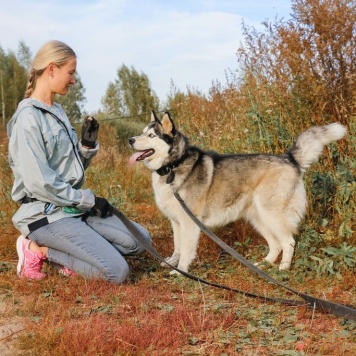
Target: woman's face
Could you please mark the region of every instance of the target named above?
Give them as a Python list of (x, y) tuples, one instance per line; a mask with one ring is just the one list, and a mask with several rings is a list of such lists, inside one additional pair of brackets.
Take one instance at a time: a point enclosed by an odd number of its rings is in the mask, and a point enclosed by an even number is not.
[(65, 95), (68, 91), (71, 85), (75, 84), (75, 70), (76, 72), (77, 61), (75, 57), (71, 57), (67, 62), (67, 63), (59, 67), (55, 65), (53, 67), (53, 75), (51, 83), (52, 88), (51, 88), (54, 93), (62, 95)]

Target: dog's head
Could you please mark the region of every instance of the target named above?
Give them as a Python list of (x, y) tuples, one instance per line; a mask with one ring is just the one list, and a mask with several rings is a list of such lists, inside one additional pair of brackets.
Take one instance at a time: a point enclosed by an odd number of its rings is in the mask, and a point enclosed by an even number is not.
[(156, 170), (169, 163), (170, 155), (172, 151), (172, 148), (175, 144), (178, 133), (169, 113), (165, 113), (161, 121), (157, 118), (156, 114), (152, 110), (151, 117), (151, 121), (144, 129), (142, 135), (129, 138), (129, 145), (134, 149), (138, 151), (132, 155), (129, 163), (134, 164), (138, 161), (143, 161), (146, 166), (151, 170)]

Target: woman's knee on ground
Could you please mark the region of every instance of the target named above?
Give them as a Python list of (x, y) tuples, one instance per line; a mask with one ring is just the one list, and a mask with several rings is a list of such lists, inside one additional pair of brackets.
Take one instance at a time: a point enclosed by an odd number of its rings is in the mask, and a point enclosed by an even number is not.
[(102, 278), (110, 282), (119, 284), (122, 283), (128, 278), (129, 274), (129, 267), (126, 261), (120, 261), (120, 263), (114, 263), (109, 265), (105, 267), (102, 274)]

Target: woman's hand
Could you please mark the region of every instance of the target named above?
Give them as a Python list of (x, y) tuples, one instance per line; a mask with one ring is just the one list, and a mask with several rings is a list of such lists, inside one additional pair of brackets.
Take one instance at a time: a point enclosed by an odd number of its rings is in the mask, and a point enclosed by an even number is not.
[(82, 137), (81, 142), (84, 147), (93, 148), (95, 148), (100, 124), (98, 122), (95, 118), (90, 116), (86, 116), (84, 119), (82, 127)]
[(107, 199), (100, 197), (95, 196), (95, 204), (92, 210), (94, 213), (94, 214), (103, 218), (104, 217), (108, 214), (110, 216), (114, 215), (113, 214), (113, 208), (107, 200)]

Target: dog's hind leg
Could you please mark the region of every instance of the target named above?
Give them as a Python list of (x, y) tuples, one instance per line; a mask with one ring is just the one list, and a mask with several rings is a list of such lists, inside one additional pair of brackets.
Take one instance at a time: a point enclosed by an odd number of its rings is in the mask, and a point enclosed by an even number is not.
[[(262, 236), (266, 241), (268, 245), (269, 249), (269, 251), (266, 257), (263, 259), (267, 261), (267, 262), (274, 263), (280, 254), (282, 250), (282, 246), (278, 240), (270, 230), (270, 228), (266, 226), (264, 222), (263, 222), (258, 219), (254, 219), (253, 224), (256, 229)], [(258, 265), (258, 263), (255, 264)]]
[(265, 258), (265, 260), (269, 262), (274, 263), (278, 256), (282, 251), (282, 260), (279, 266), (279, 270), (286, 270), (290, 268), (290, 267), (294, 252), (295, 241), (292, 234), (290, 229), (285, 225), (285, 221), (281, 217), (277, 217), (273, 218), (271, 215), (267, 219), (267, 211), (263, 222), (257, 219), (253, 223), (256, 228), (266, 240), (268, 244), (269, 248), (269, 252)]
[(298, 226), (303, 215), (304, 217), (305, 207), (305, 193), (304, 186), (300, 183), (293, 196), (289, 199), (288, 203), (280, 213), (275, 215), (271, 221), (271, 225), (273, 228), (273, 234), (278, 240), (282, 248), (282, 259), (278, 270), (287, 270), (290, 268), (295, 248), (295, 241), (293, 236), (298, 230)]
[(291, 233), (288, 235), (284, 235), (281, 244), (283, 252), (282, 255), (282, 260), (279, 266), (279, 270), (286, 270), (290, 268), (291, 262), (293, 257), (295, 244), (295, 241)]
[(286, 270), (290, 268), (291, 262), (294, 254), (295, 242), (293, 235), (298, 232), (298, 227), (302, 218), (303, 218), (305, 214), (306, 200), (306, 195), (304, 186), (302, 181), (300, 180), (295, 188), (295, 192), (293, 196), (289, 201), (288, 207), (285, 208), (280, 216), (278, 223), (279, 229), (275, 231), (275, 235), (279, 240), (281, 244), (283, 252), (282, 256), (282, 260), (279, 266), (279, 270)]
[[(262, 203), (256, 198), (254, 208), (249, 217), (251, 222), (266, 240), (269, 246), (270, 250), (265, 259), (266, 260), (273, 263), (282, 251), (282, 260), (279, 266), (279, 270), (288, 270), (290, 267), (294, 252), (295, 241), (293, 235), (297, 228), (302, 213), (303, 201), (303, 194), (300, 194), (295, 198), (292, 194), (279, 197), (277, 191), (267, 200)], [(300, 210), (300, 214), (296, 213)]]

